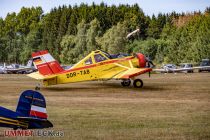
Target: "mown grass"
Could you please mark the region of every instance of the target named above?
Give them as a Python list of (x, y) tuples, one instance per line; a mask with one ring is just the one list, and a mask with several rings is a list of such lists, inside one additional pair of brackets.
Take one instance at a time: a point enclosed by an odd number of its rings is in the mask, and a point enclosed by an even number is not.
[[(141, 77), (145, 80), (145, 85), (143, 89), (136, 89), (132, 87), (126, 88), (121, 87), (118, 81), (111, 81), (107, 83), (99, 82), (88, 82), (54, 86), (52, 87), (42, 88), (41, 93), (45, 95), (47, 102), (47, 109), (50, 121), (55, 125), (48, 130), (64, 131), (65, 135), (64, 137), (59, 137), (59, 139), (71, 139), (76, 140), (85, 139), (100, 139), (105, 140), (109, 139), (120, 140), (158, 139), (162, 140), (177, 139), (185, 140), (210, 139), (210, 73), (193, 74), (155, 74), (149, 79), (146, 75)], [(0, 75), (0, 89), (1, 87), (0, 100), (1, 106), (5, 106), (14, 110), (19, 96), (20, 92), (26, 89), (33, 89), (36, 82), (22, 75)], [(36, 137), (16, 138), (8, 138), (11, 139), (54, 139), (51, 137)], [(2, 128), (1, 127), (0, 132), (6, 129)]]

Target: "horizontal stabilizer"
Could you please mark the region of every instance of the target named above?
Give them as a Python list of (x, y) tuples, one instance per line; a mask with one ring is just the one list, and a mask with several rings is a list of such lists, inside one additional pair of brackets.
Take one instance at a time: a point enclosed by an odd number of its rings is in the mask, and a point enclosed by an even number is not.
[(28, 74), (27, 76), (38, 80), (42, 80), (54, 78), (56, 77), (56, 75), (52, 75), (46, 76), (42, 75), (38, 72), (33, 72), (35, 73)]
[[(35, 125), (37, 126), (38, 124), (39, 128), (48, 128), (53, 127), (53, 125), (50, 121), (46, 119), (42, 119), (30, 117), (17, 117), (17, 120), (24, 121), (26, 121), (32, 124), (33, 123), (37, 124)], [(33, 127), (33, 126), (34, 125), (29, 125), (30, 128), (28, 129), (33, 129)], [(36, 128), (38, 127), (34, 127), (35, 128)]]

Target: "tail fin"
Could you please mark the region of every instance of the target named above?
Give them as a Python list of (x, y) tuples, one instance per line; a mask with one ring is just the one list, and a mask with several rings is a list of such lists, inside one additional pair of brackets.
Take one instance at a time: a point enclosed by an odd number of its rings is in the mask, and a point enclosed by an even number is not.
[(16, 112), (19, 113), (25, 117), (29, 117), (43, 119), (47, 119), (46, 104), (44, 96), (40, 93), (36, 91), (28, 90), (27, 90), (23, 92), (20, 97), (19, 100), (17, 107)]
[(43, 50), (45, 51), (41, 51), (32, 53), (33, 61), (34, 65), (38, 70), (40, 74), (45, 75), (50, 75), (62, 72), (63, 70), (64, 72), (64, 70), (56, 60), (49, 54), (47, 50)]
[(29, 59), (26, 66), (28, 67), (32, 67), (33, 63), (33, 60), (31, 59)]

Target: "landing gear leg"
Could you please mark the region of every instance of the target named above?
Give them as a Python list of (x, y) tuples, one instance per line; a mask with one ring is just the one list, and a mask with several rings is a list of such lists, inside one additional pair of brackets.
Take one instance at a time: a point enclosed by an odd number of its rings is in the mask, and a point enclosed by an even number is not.
[(130, 79), (126, 79), (122, 81), (121, 84), (123, 87), (130, 86), (131, 82), (131, 80)]
[(40, 90), (40, 84), (38, 83), (35, 88), (36, 91)]
[(142, 88), (143, 86), (143, 81), (140, 79), (135, 79), (133, 82), (133, 86), (136, 88)]

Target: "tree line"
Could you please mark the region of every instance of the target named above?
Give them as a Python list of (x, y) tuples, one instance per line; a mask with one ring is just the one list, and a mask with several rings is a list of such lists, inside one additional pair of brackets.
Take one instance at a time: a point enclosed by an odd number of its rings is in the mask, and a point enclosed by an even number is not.
[[(73, 64), (95, 49), (101, 49), (113, 54), (121, 52), (124, 53), (142, 52), (143, 53), (158, 64), (165, 63), (174, 63), (191, 62), (195, 63), (204, 58), (210, 58), (210, 7), (206, 8), (205, 12), (179, 13), (174, 12), (164, 14), (160, 13), (156, 16), (149, 17), (145, 15), (143, 11), (138, 5), (139, 4), (129, 5), (109, 6), (104, 3), (98, 5), (94, 4), (90, 5), (82, 4), (78, 6), (61, 6), (54, 8), (47, 14), (43, 14), (43, 11), (41, 7), (35, 7), (27, 8), (23, 7), (19, 13), (8, 13), (5, 19), (0, 18), (0, 62), (15, 63), (25, 63), (31, 57), (31, 53), (35, 51), (47, 49), (56, 59), (64, 64)], [(135, 35), (130, 40), (126, 39), (126, 35), (137, 28), (141, 31)]]

